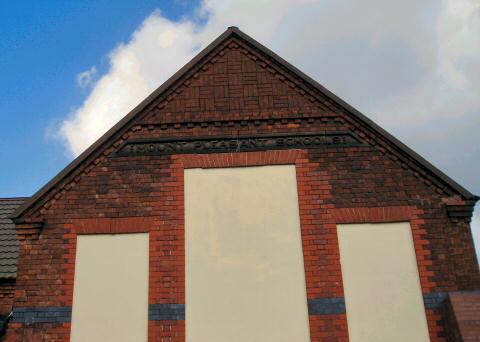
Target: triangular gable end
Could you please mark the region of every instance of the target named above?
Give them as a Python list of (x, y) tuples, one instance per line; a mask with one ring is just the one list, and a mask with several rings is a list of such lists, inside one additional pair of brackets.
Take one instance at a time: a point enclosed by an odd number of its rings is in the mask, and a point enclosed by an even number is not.
[(308, 98), (317, 106), (332, 112), (343, 113), (345, 118), (361, 132), (370, 133), (379, 136), (380, 140), (376, 141), (380, 148), (395, 153), (405, 167), (410, 168), (421, 176), (428, 179), (449, 196), (460, 196), (471, 205), (480, 198), (471, 193), (442, 172), (364, 115), (329, 91), (321, 85), (268, 49), (235, 27), (230, 27), (221, 35), (136, 107), (41, 189), (28, 201), (21, 206), (13, 215), (18, 223), (24, 222), (21, 216), (32, 215), (44, 202), (61, 197), (62, 192), (68, 191), (70, 182), (78, 178), (81, 170), (90, 168), (97, 164), (102, 156), (106, 156), (113, 152), (126, 133), (135, 126), (135, 121), (149, 113), (152, 109), (161, 108), (168, 105), (168, 99), (175, 93), (181, 93), (180, 88), (192, 78), (196, 78), (202, 67), (208, 62), (214, 60), (219, 52), (233, 42), (240, 45), (253, 60), (259, 59), (264, 67), (268, 69), (298, 93)]
[(294, 77), (286, 77), (277, 72), (249, 47), (236, 38), (230, 37), (215, 56), (202, 63), (199, 71), (182, 84), (176, 87), (173, 95), (168, 97), (156, 105), (155, 110), (151, 110), (145, 117), (139, 117), (139, 123), (143, 125), (162, 125), (176, 123), (188, 123), (195, 124), (204, 122), (263, 120), (267, 110), (269, 119), (321, 117), (338, 117), (339, 115), (301, 89), (299, 80)]

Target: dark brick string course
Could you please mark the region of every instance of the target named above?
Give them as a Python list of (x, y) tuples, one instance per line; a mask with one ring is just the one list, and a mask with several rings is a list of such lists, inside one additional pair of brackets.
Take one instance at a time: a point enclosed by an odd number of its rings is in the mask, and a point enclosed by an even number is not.
[[(63, 323), (71, 321), (72, 309), (71, 307), (33, 307), (29, 308), (14, 308), (11, 323), (18, 323), (29, 324), (40, 323)], [(149, 320), (155, 321), (174, 320), (185, 320), (185, 304), (153, 304), (149, 306)]]
[(12, 323), (34, 324), (35, 323), (63, 323), (71, 321), (71, 317), (72, 311), (71, 307), (26, 307), (24, 308), (14, 308), (13, 312), (13, 316), (11, 320)]
[[(71, 322), (72, 307), (33, 307), (31, 308), (14, 308), (11, 322), (16, 323), (30, 324), (39, 323), (60, 323)], [(312, 299), (308, 300), (308, 309), (309, 315), (333, 315), (346, 313), (345, 298), (320, 298), (318, 299)], [(185, 304), (150, 304), (148, 310), (149, 312), (148, 317), (152, 321), (185, 320)], [(446, 293), (431, 293), (423, 296), (426, 309), (437, 309), (442, 307), (448, 296)]]
[(157, 321), (176, 320), (185, 320), (185, 304), (153, 304), (149, 306), (149, 320)]

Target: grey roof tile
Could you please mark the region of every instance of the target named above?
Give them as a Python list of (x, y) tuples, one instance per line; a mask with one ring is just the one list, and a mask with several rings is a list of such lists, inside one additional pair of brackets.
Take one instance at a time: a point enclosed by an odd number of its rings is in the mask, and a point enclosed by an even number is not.
[(15, 227), (13, 221), (9, 218), (14, 212), (28, 198), (9, 198), (1, 199), (0, 197), (0, 279), (16, 278), (16, 276), (18, 261), (18, 256), (19, 244)]

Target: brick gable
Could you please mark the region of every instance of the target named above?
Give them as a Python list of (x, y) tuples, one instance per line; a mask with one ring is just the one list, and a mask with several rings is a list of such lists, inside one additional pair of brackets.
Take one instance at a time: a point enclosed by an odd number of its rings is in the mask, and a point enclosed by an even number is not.
[[(72, 304), (76, 241), (77, 234), (133, 231), (148, 231), (150, 235), (150, 309), (149, 332), (150, 340), (185, 341), (185, 324), (182, 312), (185, 306), (184, 281), (184, 218), (183, 169), (191, 167), (230, 167), (277, 164), (292, 164), (296, 166), (312, 340), (347, 340), (346, 318), (336, 230), (336, 224), (344, 222), (388, 222), (398, 220), (410, 221), (413, 227), (417, 260), (432, 341), (444, 341), (443, 326), (438, 308), (431, 304), (445, 292), (480, 289), (480, 277), (469, 226), (469, 206), (476, 200), (472, 195), (444, 179), (409, 152), (397, 145), (377, 127), (353, 113), (351, 109), (282, 62), (279, 57), (265, 51), (236, 29), (231, 29), (163, 86), (41, 191), (19, 212), (16, 221), (21, 240), (19, 269), (14, 304), (18, 313), (10, 327), (9, 342), (20, 336), (48, 337), (52, 340), (66, 340), (69, 335), (69, 310)], [(148, 146), (139, 153), (120, 153), (133, 142), (167, 141), (171, 144), (190, 138), (190, 148), (210, 146), (209, 150), (199, 153), (171, 150), (164, 153), (149, 153)], [(239, 137), (268, 137), (275, 144), (265, 150), (244, 150), (239, 143), (237, 149), (229, 150), (230, 143)], [(352, 134), (359, 144), (341, 143), (341, 134)], [(214, 150), (212, 141), (223, 144), (227, 149), (221, 153)], [(31, 317), (36, 323), (27, 322), (25, 317)]]
[[(245, 126), (247, 121), (251, 121), (258, 126), (259, 122), (268, 121), (271, 125), (275, 119), (287, 122), (318, 118), (343, 123), (342, 127), (355, 132), (397, 163), (440, 191), (452, 197), (461, 205), (467, 205), (471, 209), (476, 197), (456, 183), (360, 113), (285, 61), (237, 29), (231, 28), (221, 36), (145, 100), (18, 210), (15, 215), (35, 216), (43, 204), (48, 209), (48, 201), (54, 202), (74, 184), (83, 172), (88, 171), (112, 153), (126, 140), (138, 135), (137, 130), (173, 127), (177, 129), (187, 126), (192, 133), (197, 126), (219, 125), (227, 120), (229, 127), (239, 123)], [(327, 124), (322, 131), (331, 129)]]
[(248, 120), (301, 116), (318, 116), (331, 111), (317, 103), (312, 98), (308, 98), (295, 89), (293, 83), (281, 78), (264, 62), (254, 56), (246, 50), (242, 51), (239, 45), (233, 40), (218, 53), (218, 58), (214, 58), (202, 66), (201, 70), (176, 90), (176, 94), (171, 101), (159, 104), (155, 110), (144, 118), (141, 123), (155, 125), (167, 123), (241, 120)]

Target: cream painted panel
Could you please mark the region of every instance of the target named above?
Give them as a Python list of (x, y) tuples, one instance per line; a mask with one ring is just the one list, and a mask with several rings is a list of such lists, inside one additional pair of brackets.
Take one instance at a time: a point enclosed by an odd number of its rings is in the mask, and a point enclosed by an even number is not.
[(71, 341), (78, 342), (116, 342), (147, 341), (148, 327), (148, 293), (149, 263), (149, 235), (145, 233), (133, 234), (112, 234), (78, 235), (77, 240), (76, 262), (72, 316)]
[(341, 258), (341, 264), (345, 295), (350, 342), (396, 342), (413, 341), (417, 342), (430, 341), (420, 283), (410, 223), (388, 223), (386, 224), (356, 224), (338, 225), (338, 234)]
[(310, 341), (305, 279), (301, 238), (295, 166), (265, 166), (259, 167), (207, 169), (191, 169), (185, 171), (186, 277), (186, 330), (187, 342), (305, 342)]

